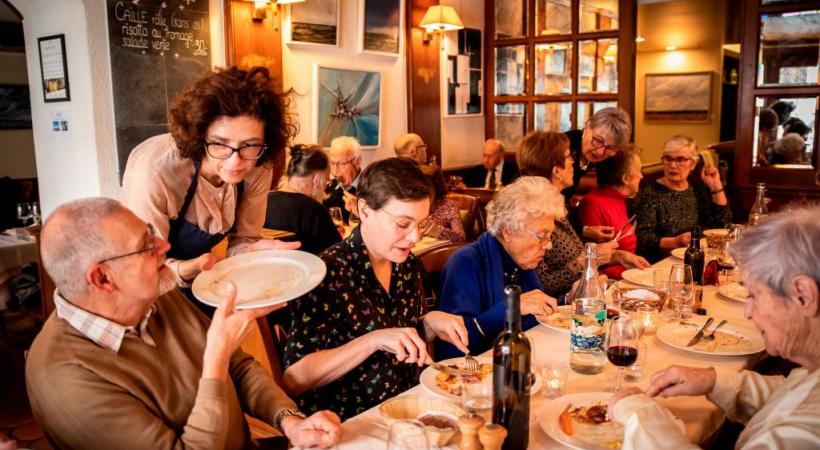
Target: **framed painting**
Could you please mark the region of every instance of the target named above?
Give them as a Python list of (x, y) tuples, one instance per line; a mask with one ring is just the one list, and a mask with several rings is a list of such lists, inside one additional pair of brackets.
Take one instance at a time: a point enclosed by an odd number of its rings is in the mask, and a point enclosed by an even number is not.
[(70, 101), (70, 95), (65, 45), (65, 34), (56, 35), (38, 38), (39, 57), (43, 88), (44, 102), (53, 102)]
[(328, 148), (333, 139), (340, 136), (354, 136), (364, 148), (377, 148), (380, 142), (381, 80), (381, 73), (320, 66), (316, 65), (314, 69), (314, 110), (316, 118), (313, 140), (324, 148)]
[(32, 124), (29, 89), (28, 85), (14, 85), (0, 84), (0, 129), (28, 129), (32, 128)]
[(661, 74), (646, 74), (644, 121), (649, 122), (677, 122), (706, 123), (710, 122), (713, 72), (695, 72), (693, 73)]
[(339, 0), (312, 0), (310, 1), (290, 5), (290, 36), (288, 42), (294, 44), (338, 46), (339, 40)]
[(358, 51), (391, 56), (399, 56), (402, 40), (402, 25), (404, 20), (403, 15), (402, 0), (359, 0)]
[(446, 69), (446, 101), (445, 116), (481, 115), (483, 94), (482, 33), (481, 29), (465, 28), (460, 30), (447, 32)]

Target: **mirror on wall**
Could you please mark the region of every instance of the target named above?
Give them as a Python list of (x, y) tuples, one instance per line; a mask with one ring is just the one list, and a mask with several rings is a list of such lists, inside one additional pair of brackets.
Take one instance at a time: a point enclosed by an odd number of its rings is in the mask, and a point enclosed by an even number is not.
[(753, 152), (753, 165), (759, 167), (801, 168), (807, 166), (812, 166), (817, 150), (815, 146), (815, 127), (819, 97), (811, 96), (809, 97), (756, 97), (755, 137)]
[(803, 11), (761, 15), (757, 81), (757, 86), (779, 86), (816, 85), (820, 83), (820, 75), (817, 71), (820, 67), (820, 10)]

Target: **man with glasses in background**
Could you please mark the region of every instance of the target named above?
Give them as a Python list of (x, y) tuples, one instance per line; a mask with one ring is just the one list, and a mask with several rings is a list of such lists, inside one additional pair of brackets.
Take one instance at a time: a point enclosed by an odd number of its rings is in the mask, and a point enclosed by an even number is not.
[(323, 203), (326, 208), (338, 207), (341, 209), (344, 221), (349, 223), (350, 214), (359, 215), (356, 211), (356, 194), (359, 177), (362, 169), (361, 160), (361, 147), (356, 137), (342, 136), (332, 140), (328, 156), (331, 174), (333, 178), (325, 191), (327, 195)]
[(114, 199), (91, 198), (72, 201), (56, 209), (43, 228), (41, 238), (42, 265), (55, 282), (55, 313), (50, 315), (33, 344), (26, 363), (27, 391), (33, 414), (51, 442), (59, 448), (168, 449), (172, 448), (235, 449), (253, 447), (244, 411), (276, 427), (296, 446), (333, 446), (340, 437), (339, 418), (326, 410), (306, 418), (260, 365), (238, 348), (256, 320), (277, 307), (235, 311), (236, 287), (228, 285), (224, 301), (210, 322), (176, 290), (175, 275), (164, 262), (170, 243), (154, 234), (155, 230)]
[(427, 146), (419, 135), (414, 133), (409, 133), (401, 136), (394, 141), (394, 148), (396, 156), (411, 159), (415, 161), (420, 165), (427, 165)]

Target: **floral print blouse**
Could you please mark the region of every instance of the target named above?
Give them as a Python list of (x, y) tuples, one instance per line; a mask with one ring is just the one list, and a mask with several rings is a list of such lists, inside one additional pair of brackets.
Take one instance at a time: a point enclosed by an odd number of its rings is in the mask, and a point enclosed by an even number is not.
[(555, 226), (551, 238), (553, 247), (546, 252), (544, 257), (538, 265), (536, 269), (544, 289), (544, 292), (553, 297), (557, 298), (569, 292), (575, 280), (579, 278), (583, 268), (577, 260), (578, 256), (584, 251), (583, 243), (574, 230), (567, 218), (555, 219)]
[(462, 242), (466, 240), (465, 231), (461, 220), (460, 211), (457, 204), (451, 200), (447, 199), (442, 199), (430, 214), (428, 219), (439, 226), (434, 233), (430, 233), (431, 236), (453, 242)]
[[(421, 278), (420, 265), (412, 253), (404, 263), (393, 263), (390, 281), (390, 293), (385, 291), (376, 277), (358, 226), (347, 239), (329, 248), (320, 254), (327, 267), (325, 279), (317, 288), (293, 303), (292, 321), (284, 354), (285, 367), (289, 367), (310, 353), (342, 346), (356, 338), (376, 330), (397, 327), (419, 327), (426, 309), (424, 296), (420, 287)], [(296, 401), (305, 413), (327, 409), (335, 411), (344, 421), (408, 389), (418, 383), (419, 370), (417, 366), (400, 362), (390, 353), (377, 351), (342, 377), (326, 385), (304, 393)]]

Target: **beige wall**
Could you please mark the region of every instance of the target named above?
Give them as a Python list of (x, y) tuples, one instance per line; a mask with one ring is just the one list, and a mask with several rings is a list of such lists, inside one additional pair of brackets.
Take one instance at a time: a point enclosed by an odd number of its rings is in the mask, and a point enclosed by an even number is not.
[[(31, 129), (22, 129), (18, 130), (0, 130), (0, 177), (7, 176), (15, 179), (37, 177), (37, 172), (35, 160), (33, 134)], [(0, 52), (0, 84), (28, 84), (25, 53), (7, 52)]]

